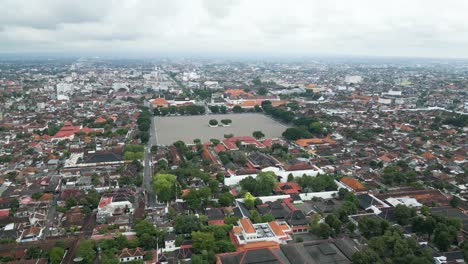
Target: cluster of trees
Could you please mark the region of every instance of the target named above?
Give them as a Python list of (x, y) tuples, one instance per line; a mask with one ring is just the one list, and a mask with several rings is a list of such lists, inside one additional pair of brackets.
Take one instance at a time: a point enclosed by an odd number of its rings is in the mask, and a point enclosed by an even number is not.
[(214, 114), (223, 113), (221, 114), (226, 114), (227, 112), (227, 107), (223, 105), (221, 106), (220, 106), (214, 105), (216, 106), (209, 106), (210, 111)]
[(83, 120), (83, 126), (97, 128), (105, 128), (106, 125), (108, 125), (112, 127), (114, 125), (114, 121), (112, 118), (108, 118), (103, 122), (96, 123), (94, 118), (87, 118)]
[(78, 199), (74, 197), (70, 197), (65, 200), (65, 207), (57, 207), (57, 211), (61, 212), (65, 212), (71, 209), (72, 207), (77, 206), (81, 206), (83, 213), (88, 214), (92, 212), (92, 210), (97, 208), (100, 200), (101, 196), (95, 189), (90, 189), (85, 197)]
[(301, 117), (294, 120), (293, 123), (296, 126), (291, 128), (286, 129), (284, 133), (282, 134), (286, 139), (291, 140), (296, 140), (302, 138), (311, 138), (314, 136), (325, 136), (330, 133), (330, 129), (325, 127), (321, 122), (314, 118), (306, 117)]
[(175, 198), (176, 190), (175, 191), (176, 176), (171, 174), (157, 173), (159, 174), (154, 175), (152, 181), (153, 189), (157, 195), (159, 201), (164, 202), (168, 202), (174, 199)]
[(362, 129), (356, 130), (358, 129), (345, 128), (343, 131), (344, 135), (348, 138), (361, 142), (367, 142), (371, 138), (378, 134), (381, 134), (385, 131), (381, 128), (369, 129)]
[(208, 225), (206, 216), (202, 215), (198, 217), (195, 215), (180, 215), (175, 219), (174, 230), (178, 237), (176, 241), (176, 245), (180, 243), (183, 239), (179, 240), (179, 237), (184, 237), (184, 239), (191, 239), (193, 242), (194, 255), (192, 257), (192, 263), (214, 263), (215, 259), (215, 254), (225, 252), (230, 252), (235, 251), (235, 247), (231, 242), (229, 236), (229, 231), (232, 230), (233, 224), (237, 219), (230, 221), (225, 221), (230, 223), (229, 224), (219, 225)]
[[(398, 263), (402, 262), (407, 263), (432, 263), (432, 252), (428, 248), (422, 249), (413, 238), (408, 238), (404, 237), (400, 226), (392, 226), (385, 220), (375, 217), (364, 217), (359, 220), (358, 227), (361, 234), (368, 240), (368, 248), (353, 255), (353, 263)], [(420, 235), (427, 235), (428, 241), (432, 241), (437, 248), (442, 251), (446, 251), (453, 245), (457, 245), (457, 234), (461, 227), (461, 223), (459, 219), (455, 219), (438, 216), (429, 215), (427, 208), (421, 210), (424, 216), (416, 216), (413, 209), (401, 205), (395, 208), (395, 220), (402, 225), (410, 224), (412, 231)]]
[(370, 238), (367, 249), (357, 252), (352, 257), (352, 262), (356, 264), (366, 264), (375, 263), (379, 264), (388, 263), (433, 263), (432, 252), (429, 248), (421, 248), (413, 238), (406, 238), (398, 227), (387, 227), (384, 233)]
[(140, 140), (142, 143), (146, 144), (149, 140), (150, 136), (149, 131), (151, 124), (151, 118), (152, 118), (151, 114), (148, 109), (149, 108), (143, 108), (138, 117), (137, 122), (139, 132), (138, 132), (137, 136)]
[(229, 231), (232, 230), (232, 225), (213, 225), (209, 226), (203, 225), (200, 231), (191, 232), (191, 236), (193, 241), (193, 249), (195, 254), (192, 257), (192, 263), (198, 264), (205, 263), (215, 263), (215, 254), (219, 253), (228, 252), (232, 252), (236, 250), (235, 246), (230, 240), (229, 235)]
[(186, 163), (181, 165), (181, 166), (174, 170), (170, 171), (172, 174), (177, 175), (177, 180), (180, 185), (182, 189), (187, 187), (193, 180), (202, 180), (204, 184), (209, 184), (210, 180), (210, 174), (206, 172), (200, 170), (200, 168), (192, 165), (193, 164), (191, 164)]
[(314, 100), (314, 101), (319, 99), (322, 95), (321, 93), (314, 93), (312, 90), (308, 89), (303, 93), (299, 93), (291, 95), (294, 97), (304, 97), (309, 99), (310, 100)]
[(226, 192), (224, 192), (219, 195), (218, 203), (222, 206), (228, 206), (232, 205), (235, 199), (235, 197), (228, 191)]
[(285, 109), (274, 107), (272, 105), (271, 101), (265, 100), (267, 101), (263, 101), (261, 105), (264, 112), (274, 118), (286, 123), (289, 123), (293, 121), (295, 116), (294, 112), (289, 111)]
[(240, 113), (244, 112), (244, 110), (241, 106), (237, 105), (236, 105), (232, 108), (232, 112), (235, 113)]
[(218, 156), (223, 164), (224, 165), (229, 164), (227, 163), (233, 162), (241, 165), (245, 165), (246, 161), (247, 163), (247, 158), (244, 152), (242, 151), (233, 151), (223, 152), (223, 151), (218, 153)]
[[(296, 140), (302, 138), (310, 138), (314, 136), (324, 136), (330, 134), (330, 129), (326, 127), (318, 120), (314, 118), (306, 117), (297, 117), (295, 113), (291, 111), (285, 109), (272, 106), (271, 102), (267, 100), (262, 102), (262, 108), (265, 113), (272, 116), (274, 118), (286, 123), (293, 123), (296, 127), (292, 127), (285, 130), (282, 136), (289, 140)], [(288, 106), (292, 109), (297, 109), (299, 108), (295, 105)]]
[(199, 155), (196, 154), (201, 154), (202, 149), (201, 142), (198, 142), (197, 145), (197, 149), (198, 153), (193, 151), (193, 150), (186, 145), (185, 142), (178, 140), (180, 141), (177, 141), (173, 144), (176, 148), (178, 152), (186, 158), (186, 160), (190, 161), (195, 160), (197, 159)]
[[(52, 249), (47, 252), (42, 250), (40, 247), (36, 246), (31, 246), (27, 247), (26, 252), (24, 258), (27, 260), (42, 258), (48, 258), (51, 264), (57, 264), (61, 262), (63, 256), (65, 251), (64, 249), (65, 247), (63, 242), (59, 240), (56, 244)], [(1, 263), (5, 263), (16, 260), (15, 259), (15, 258), (8, 255), (4, 256), (0, 256), (0, 261)]]
[(391, 185), (408, 184), (412, 184), (416, 182), (417, 178), (417, 174), (415, 171), (408, 168), (404, 166), (400, 166), (390, 165), (392, 166), (387, 166), (383, 171), (383, 183), (386, 184)]
[(133, 248), (140, 247), (147, 251), (145, 255), (144, 260), (152, 259), (152, 255), (150, 250), (157, 248), (157, 244), (161, 245), (163, 244), (165, 232), (162, 230), (155, 227), (149, 222), (145, 220), (141, 220), (136, 223), (134, 228), (136, 235), (136, 239), (129, 240), (124, 236), (117, 233), (113, 239), (103, 239), (98, 241), (97, 243), (85, 242), (83, 246), (88, 252), (83, 252), (81, 257), (86, 258), (86, 260), (92, 260), (84, 263), (93, 263), (93, 261), (96, 256), (96, 248), (100, 248), (101, 252), (101, 258), (100, 263), (104, 263), (115, 264), (119, 263), (119, 259), (117, 257), (119, 251), (125, 248)]
[(322, 175), (319, 174), (315, 177), (307, 175), (303, 175), (302, 177), (295, 177), (294, 180), (296, 182), (304, 189), (308, 189), (314, 192), (328, 191), (332, 191), (337, 190), (337, 186), (335, 182), (334, 177), (326, 174)]
[(272, 172), (259, 172), (256, 178), (250, 176), (240, 181), (240, 185), (243, 190), (251, 193), (256, 196), (263, 196), (270, 195), (278, 182), (277, 176)]
[(331, 214), (326, 217), (324, 222), (320, 223), (319, 221), (321, 217), (317, 214), (315, 214), (312, 219), (310, 225), (310, 232), (320, 237), (325, 239), (331, 236), (334, 236), (340, 233), (341, 233), (341, 229), (342, 223), (335, 214)]
[(142, 145), (130, 144), (126, 144), (124, 148), (124, 159), (127, 160), (142, 160), (144, 157), (144, 148)]
[(57, 243), (55, 246), (48, 251), (49, 256), (49, 260), (51, 264), (60, 264), (65, 253), (65, 247), (64, 243)]
[[(232, 120), (230, 119), (222, 119), (221, 122), (224, 126), (226, 126), (232, 123)], [(212, 126), (216, 126), (218, 125), (218, 121), (214, 119), (210, 119), (212, 120), (209, 120), (209, 125)]]
[(82, 258), (82, 259), (81, 263), (85, 264), (89, 264), (93, 263), (93, 262), (96, 257), (96, 242), (93, 240), (83, 240), (79, 242), (78, 250), (77, 248), (76, 256)]
[(63, 126), (63, 124), (61, 123), (49, 122), (48, 125), (47, 131), (44, 131), (44, 133), (46, 133), (51, 136), (54, 136)]
[(431, 241), (431, 237), (434, 243), (440, 250), (445, 251), (452, 245), (457, 243), (457, 232), (461, 229), (462, 225), (459, 219), (442, 217), (433, 215), (427, 215), (425, 216), (418, 216), (414, 217), (410, 220), (411, 224), (411, 229), (418, 234), (423, 235), (427, 235), (429, 241)]
[(299, 117), (293, 121), (293, 124), (303, 131), (306, 131), (315, 136), (325, 136), (329, 134), (330, 133), (330, 129), (323, 125), (318, 119), (311, 117)]
[[(244, 205), (250, 210), (252, 210), (257, 206), (263, 203), (262, 202), (259, 198), (254, 197), (250, 192), (246, 192), (244, 195)], [(253, 218), (250, 220), (255, 221), (255, 219)], [(255, 210), (251, 212), (253, 214)], [(258, 222), (257, 220), (256, 222)]]
[(311, 138), (312, 136), (312, 134), (307, 131), (297, 127), (290, 127), (292, 128), (287, 128), (282, 134), (283, 137), (290, 141), (297, 140), (303, 138)]
[(190, 189), (189, 191), (183, 198), (186, 202), (189, 208), (193, 210), (198, 210), (202, 208), (202, 206), (205, 207), (208, 203), (208, 199), (211, 197), (212, 193), (210, 187), (202, 187), (204, 188), (196, 189)]
[(229, 235), (229, 231), (232, 230), (232, 225), (228, 225), (202, 225), (201, 230), (193, 232), (191, 234), (193, 242), (193, 247), (195, 254), (192, 259), (192, 263), (194, 262), (194, 258), (196, 263), (201, 263), (214, 262), (212, 257), (214, 254), (226, 252), (232, 252), (236, 250), (235, 246), (230, 240)]
[(155, 108), (153, 111), (154, 115), (159, 116), (165, 116), (171, 114), (171, 115), (175, 114), (184, 115), (201, 115), (205, 113), (205, 107), (200, 105), (185, 105), (181, 106), (172, 106), (160, 108)]
[(447, 118), (442, 122), (445, 124), (451, 125), (462, 128), (463, 127), (468, 126), (468, 116), (466, 115), (457, 114)]
[(357, 213), (357, 207), (358, 201), (354, 194), (346, 189), (340, 189), (338, 199), (343, 200), (342, 205), (331, 214), (327, 215), (324, 222), (320, 222), (320, 217), (317, 213), (312, 219), (310, 225), (310, 232), (322, 238), (327, 238), (331, 236), (336, 236), (343, 232), (343, 226), (350, 232), (354, 231), (356, 227), (352, 222), (349, 221), (348, 215), (352, 215)]
[(12, 160), (12, 156), (10, 155), (3, 155), (1, 156), (0, 157), (0, 164), (5, 163), (7, 163), (11, 161)]

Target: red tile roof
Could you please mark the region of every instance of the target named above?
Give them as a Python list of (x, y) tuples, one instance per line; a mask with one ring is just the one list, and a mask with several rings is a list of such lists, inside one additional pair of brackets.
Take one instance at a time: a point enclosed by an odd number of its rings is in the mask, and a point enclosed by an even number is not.
[(256, 232), (251, 221), (247, 218), (244, 218), (240, 220), (240, 223), (246, 234), (251, 234)]
[(287, 171), (294, 171), (303, 170), (307, 170), (316, 169), (313, 166), (307, 163), (299, 163), (291, 165), (287, 166), (284, 166), (284, 169)]
[(346, 185), (351, 188), (355, 191), (365, 191), (366, 189), (364, 185), (357, 180), (349, 177), (343, 177), (340, 181)]
[(300, 193), (301, 189), (301, 188), (297, 183), (293, 182), (288, 182), (284, 183), (280, 183), (276, 185), (275, 190), (276, 193), (291, 194), (295, 194)]

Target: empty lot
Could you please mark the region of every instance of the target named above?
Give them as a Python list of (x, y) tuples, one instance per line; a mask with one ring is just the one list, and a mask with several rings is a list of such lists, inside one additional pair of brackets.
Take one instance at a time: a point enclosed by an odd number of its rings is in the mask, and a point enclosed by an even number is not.
[[(190, 116), (160, 117), (154, 117), (156, 134), (156, 144), (161, 145), (170, 145), (176, 141), (181, 140), (187, 143), (192, 143), (194, 139), (201, 139), (203, 143), (213, 138), (222, 140), (225, 134), (232, 134), (235, 136), (252, 136), (253, 131), (261, 131), (269, 138), (280, 137), (281, 135), (288, 126), (282, 124), (262, 114), (254, 113), (244, 114), (230, 114)], [(208, 123), (210, 119), (215, 119), (219, 122), (223, 119), (232, 119), (232, 124), (228, 127), (209, 127)]]

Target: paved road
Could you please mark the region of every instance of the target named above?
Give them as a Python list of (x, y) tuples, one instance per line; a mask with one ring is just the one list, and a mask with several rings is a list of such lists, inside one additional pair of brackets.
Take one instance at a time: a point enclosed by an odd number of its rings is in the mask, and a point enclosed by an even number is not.
[(44, 229), (43, 238), (47, 238), (49, 236), (50, 230), (50, 229), (55, 222), (54, 219), (56, 214), (57, 200), (59, 196), (58, 194), (54, 194), (54, 196), (53, 200), (50, 205), (48, 211), (47, 220), (46, 225), (48, 226)]
[(144, 166), (144, 173), (143, 186), (146, 191), (147, 202), (146, 205), (148, 207), (155, 207), (156, 205), (156, 197), (153, 190), (151, 182), (152, 180), (152, 172), (151, 161), (152, 157), (151, 150), (152, 144), (154, 141), (154, 137), (156, 136), (154, 123), (154, 119), (152, 117), (152, 123), (150, 127), (150, 139), (148, 143), (145, 147), (145, 152), (144, 159), (145, 157)]

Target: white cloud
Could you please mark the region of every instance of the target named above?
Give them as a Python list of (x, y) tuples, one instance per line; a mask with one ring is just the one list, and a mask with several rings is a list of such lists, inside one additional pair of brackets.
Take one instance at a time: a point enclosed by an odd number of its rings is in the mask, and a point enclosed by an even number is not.
[(280, 55), (309, 55), (332, 54), (447, 57), (468, 57), (468, 33), (468, 1), (464, 0), (395, 0), (391, 1), (361, 0), (212, 0), (90, 0), (82, 1), (44, 0), (2, 0), (0, 4), (0, 10), (12, 10), (0, 17), (0, 52), (80, 52), (99, 53), (103, 52), (138, 53), (184, 53), (199, 54), (220, 53), (231, 54), (254, 53)]

